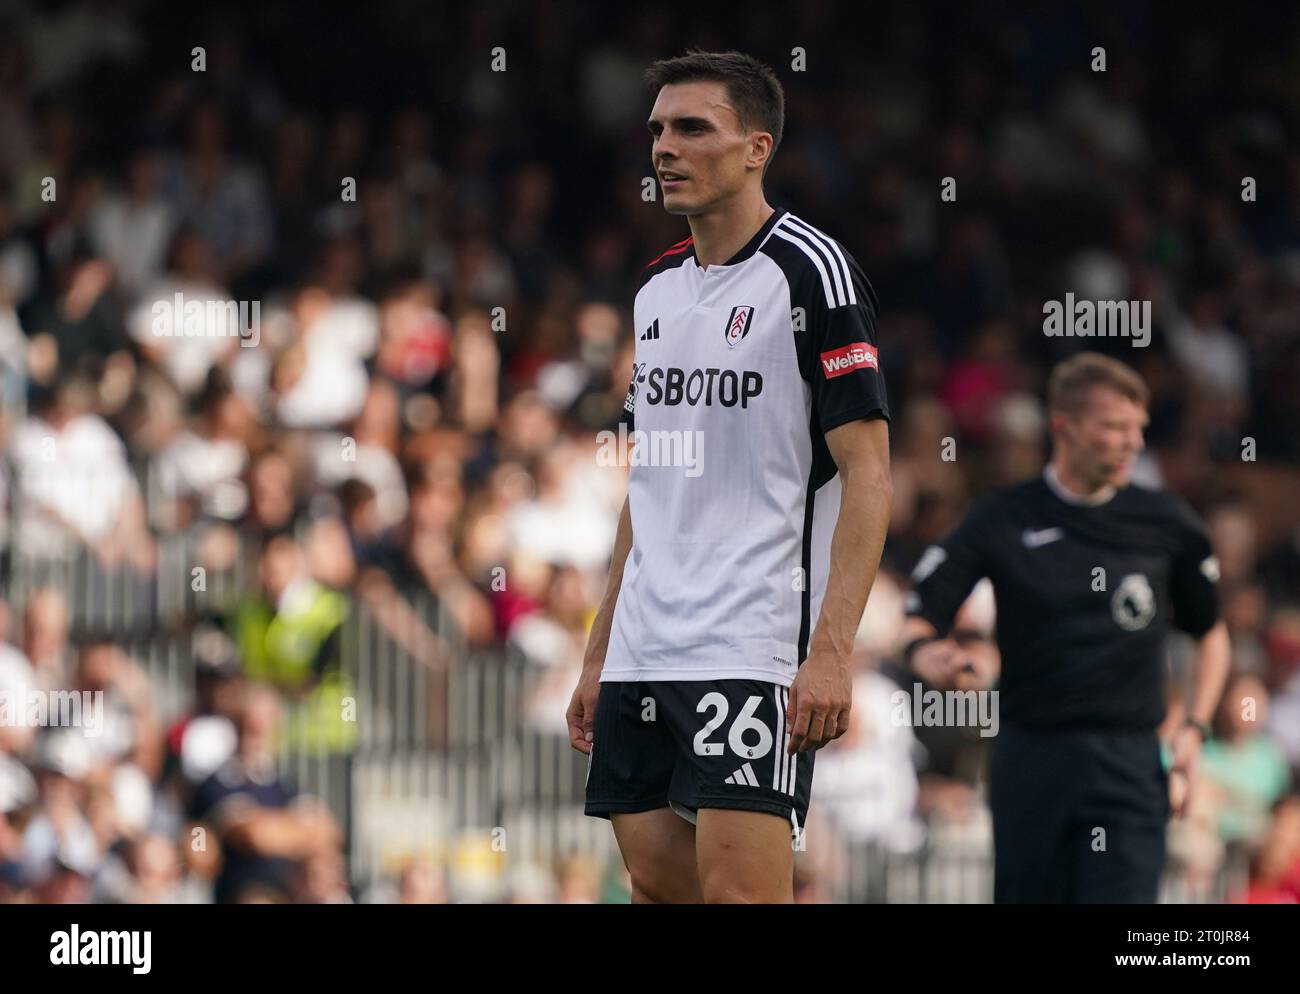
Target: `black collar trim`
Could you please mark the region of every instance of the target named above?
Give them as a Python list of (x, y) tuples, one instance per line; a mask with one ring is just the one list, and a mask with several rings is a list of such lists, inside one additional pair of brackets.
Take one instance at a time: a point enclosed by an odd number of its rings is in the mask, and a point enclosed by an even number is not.
[(755, 254), (773, 228), (788, 212), (782, 208), (774, 206), (774, 210), (772, 214), (750, 241), (723, 265), (729, 266), (744, 262)]

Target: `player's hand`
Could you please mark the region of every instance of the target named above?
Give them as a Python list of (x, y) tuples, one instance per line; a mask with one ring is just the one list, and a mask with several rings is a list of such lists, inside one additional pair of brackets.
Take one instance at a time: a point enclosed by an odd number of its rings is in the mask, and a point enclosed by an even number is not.
[(600, 689), (600, 667), (584, 667), (566, 713), (566, 718), (571, 746), (583, 754), (590, 754), (593, 740), (593, 722)]
[(911, 668), (926, 683), (938, 690), (956, 690), (959, 678), (968, 667), (973, 668), (973, 662), (955, 640), (949, 638), (935, 640), (920, 646), (912, 655)]
[(1183, 727), (1176, 735), (1173, 742), (1173, 761), (1169, 776), (1169, 796), (1171, 813), (1176, 817), (1182, 817), (1187, 810), (1188, 804), (1198, 773), (1198, 762), (1201, 745), (1200, 733), (1194, 727)]
[(790, 732), (788, 754), (816, 750), (844, 734), (849, 729), (852, 683), (847, 660), (831, 654), (814, 650), (800, 667), (790, 690), (785, 720)]

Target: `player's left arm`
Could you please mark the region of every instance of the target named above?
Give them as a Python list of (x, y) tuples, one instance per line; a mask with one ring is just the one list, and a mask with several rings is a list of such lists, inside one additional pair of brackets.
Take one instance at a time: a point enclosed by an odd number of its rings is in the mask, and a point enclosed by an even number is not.
[(828, 576), (818, 621), (811, 637), (808, 656), (801, 666), (790, 691), (789, 708), (792, 716), (789, 749), (790, 753), (817, 749), (845, 733), (849, 727), (852, 677), (849, 665), (857, 630), (877, 572), (889, 522), (892, 503), (892, 485), (889, 466), (888, 423), (884, 418), (849, 421), (826, 433), (825, 440), (842, 478), (841, 503), (831, 545)]
[(1226, 625), (1219, 614), (1217, 591), (1218, 565), (1204, 528), (1186, 508), (1181, 546), (1172, 563), (1170, 578), (1170, 591), (1174, 612), (1174, 623), (1195, 638), (1191, 695), (1186, 704), (1187, 720), (1174, 737), (1172, 774), (1182, 774), (1186, 781), (1178, 784), (1176, 776), (1171, 777), (1171, 807), (1175, 815), (1182, 814), (1197, 773), (1197, 760), (1204, 737), (1204, 729), (1210, 725), (1222, 695), (1230, 667), (1231, 647)]
[(791, 685), (787, 713), (790, 753), (817, 749), (842, 735), (849, 728), (852, 680), (850, 661), (856, 633), (877, 572), (889, 522), (892, 500), (888, 439), (889, 407), (877, 349), (877, 299), (855, 259), (836, 248), (832, 254), (842, 263), (843, 293), (836, 293), (810, 268), (792, 299), (807, 318), (806, 331), (796, 332), (802, 369), (812, 392), (814, 418), (842, 480), (840, 506), (831, 544), (827, 578), (819, 614), (808, 645), (808, 653)]

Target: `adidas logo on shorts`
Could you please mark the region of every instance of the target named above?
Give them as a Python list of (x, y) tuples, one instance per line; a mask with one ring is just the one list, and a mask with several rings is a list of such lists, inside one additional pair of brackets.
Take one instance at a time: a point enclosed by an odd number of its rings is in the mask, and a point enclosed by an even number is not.
[(757, 787), (758, 782), (750, 763), (745, 763), (742, 767), (724, 780), (727, 784), (745, 785)]

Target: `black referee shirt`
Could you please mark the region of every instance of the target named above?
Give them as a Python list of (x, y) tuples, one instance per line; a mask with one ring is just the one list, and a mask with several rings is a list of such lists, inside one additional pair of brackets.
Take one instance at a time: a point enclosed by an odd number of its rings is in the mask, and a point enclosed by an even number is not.
[(1202, 635), (1218, 621), (1217, 567), (1204, 526), (1186, 503), (1170, 493), (1129, 485), (1098, 506), (1065, 501), (1041, 478), (987, 494), (973, 503), (965, 519), (943, 543), (926, 550), (913, 572), (914, 592), (908, 597), (907, 614), (922, 617), (944, 635), (977, 580), (988, 576), (995, 590), (998, 642), (1001, 654), (1001, 720), (1020, 727), (1152, 730), (1165, 716), (1163, 640), (1171, 624), (1194, 636)]

